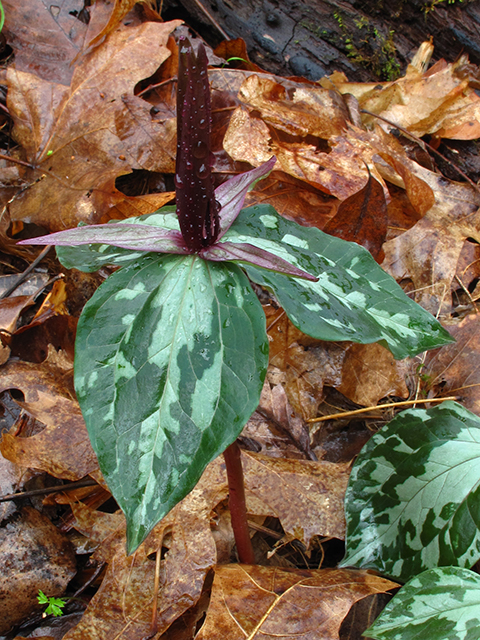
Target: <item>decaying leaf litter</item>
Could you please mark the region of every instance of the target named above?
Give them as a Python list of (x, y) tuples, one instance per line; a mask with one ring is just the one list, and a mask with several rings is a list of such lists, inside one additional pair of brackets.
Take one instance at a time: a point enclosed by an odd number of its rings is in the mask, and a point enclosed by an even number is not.
[[(435, 168), (423, 145), (406, 135), (429, 136), (433, 147), (442, 139), (473, 140), (479, 136), (480, 105), (473, 87), (479, 71), (464, 58), (427, 67), (434, 45), (425, 43), (399, 81), (373, 85), (350, 83), (339, 73), (314, 84), (225, 66), (229, 43), (218, 58), (211, 52), (210, 80), (214, 113), (214, 168), (219, 179), (277, 156), (275, 170), (248, 195), (248, 204), (270, 203), (286, 217), (362, 243), (420, 303), (441, 319), (458, 340), (456, 344), (422, 358), (396, 362), (383, 346), (322, 343), (302, 335), (265, 293), (264, 304), (271, 345), (270, 365), (261, 403), (243, 433), (247, 497), (258, 566), (244, 569), (235, 564), (223, 461), (212, 462), (196, 489), (157, 526), (136, 554), (126, 557), (123, 515), (116, 513), (101, 478), (74, 395), (71, 378), (75, 321), (84, 302), (107, 274), (63, 273), (50, 255), (42, 264), (46, 268), (0, 303), (3, 353), (2, 395), (6, 428), (1, 444), (0, 483), (2, 495), (90, 478), (93, 485), (13, 502), (2, 502), (2, 566), (13, 561), (19, 528), (41, 516), (29, 554), (57, 534), (68, 551), (60, 555), (45, 548), (43, 556), (15, 569), (16, 574), (32, 575), (19, 596), (7, 580), (0, 593), (5, 619), (2, 634), (40, 610), (35, 599), (38, 588), (58, 596), (64, 594), (76, 552), (77, 570), (66, 595), (80, 594), (69, 604), (63, 626), (46, 628), (51, 638), (144, 638), (152, 631), (152, 611), (155, 616), (155, 638), (192, 638), (205, 612), (207, 616), (198, 638), (257, 637), (281, 633), (300, 633), (312, 639), (320, 626), (334, 639), (354, 601), (393, 588), (393, 583), (361, 572), (333, 568), (341, 557), (339, 542), (344, 537), (343, 499), (351, 461), (374, 429), (392, 416), (374, 408), (382, 401), (455, 395), (476, 412), (475, 348), (478, 269), (478, 191), (472, 183), (445, 179)], [(3, 291), (10, 286), (8, 271), (21, 272), (36, 254), (15, 246), (15, 240), (32, 234), (33, 224), (48, 232), (152, 212), (174, 197), (176, 43), (181, 21), (161, 22), (148, 2), (134, 8), (135, 2), (95, 3), (88, 25), (69, 14), (47, 15), (42, 2), (31, 1), (28, 30), (20, 30), (19, 5), (7, 0), (5, 31), (16, 55), (1, 77), (7, 93), (3, 140), (9, 155), (23, 164), (2, 160), (2, 252), (7, 266)], [(372, 407), (367, 418), (308, 423), (319, 416), (357, 407)], [(63, 56), (31, 57), (27, 34), (41, 34), (46, 54), (62, 44)], [(46, 564), (52, 571), (51, 583), (40, 571)], [(326, 604), (325, 589), (336, 595), (332, 604)], [(53, 534), (47, 519), (52, 518), (61, 533)], [(64, 36), (75, 25), (75, 39)]]

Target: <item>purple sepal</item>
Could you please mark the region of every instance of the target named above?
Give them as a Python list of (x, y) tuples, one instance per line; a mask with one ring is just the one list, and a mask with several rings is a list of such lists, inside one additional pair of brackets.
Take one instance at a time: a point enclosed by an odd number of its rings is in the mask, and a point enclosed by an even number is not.
[(286, 261), (265, 250), (259, 248), (247, 243), (222, 242), (218, 243), (199, 252), (200, 257), (206, 260), (215, 261), (229, 261), (234, 260), (244, 262), (251, 265), (267, 269), (287, 275), (304, 279), (311, 281), (318, 281), (318, 278), (298, 268)]
[(276, 162), (275, 156), (274, 156), (258, 167), (249, 171), (233, 177), (218, 187), (215, 191), (215, 197), (221, 205), (220, 218), (220, 231), (218, 235), (218, 240), (226, 233), (242, 209), (247, 192), (255, 182), (264, 177), (272, 170)]
[(103, 244), (138, 251), (181, 254), (187, 254), (191, 253), (184, 241), (180, 232), (175, 230), (168, 230), (146, 225), (122, 223), (123, 224), (105, 224), (84, 226), (18, 242), (18, 244), (38, 245), (75, 246), (90, 244)]

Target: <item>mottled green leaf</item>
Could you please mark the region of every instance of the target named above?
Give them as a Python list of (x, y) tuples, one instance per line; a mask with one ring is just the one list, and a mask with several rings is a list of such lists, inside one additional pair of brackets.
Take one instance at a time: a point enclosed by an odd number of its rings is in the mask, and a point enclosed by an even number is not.
[(304, 333), (322, 340), (351, 340), (362, 343), (385, 342), (396, 358), (401, 358), (452, 342), (452, 338), (434, 317), (407, 297), (399, 285), (378, 266), (370, 254), (360, 246), (323, 233), (317, 229), (302, 227), (283, 218), (270, 205), (257, 205), (242, 211), (224, 237), (224, 241), (249, 243), (270, 252), (319, 278), (315, 283), (244, 265), (248, 275), (253, 281), (272, 290), (293, 323)]
[(341, 565), (376, 569), (383, 574), (405, 581), (422, 571), (439, 566), (451, 566), (471, 567), (480, 557), (480, 418), (456, 403), (446, 402), (440, 406), (427, 410), (413, 409), (402, 412), (372, 437), (362, 450), (353, 467), (345, 500), (347, 526), (346, 553)]
[(78, 327), (75, 364), (75, 385), (92, 444), (109, 487), (127, 517), (128, 551), (132, 552), (161, 518), (194, 487), (206, 465), (233, 442), (257, 406), (267, 366), (268, 348), (263, 310), (243, 272), (237, 266), (206, 262), (196, 256), (165, 256), (149, 254), (114, 273), (96, 292), (84, 309)]
[(480, 633), (480, 576), (472, 571), (455, 567), (429, 569), (417, 576), (400, 589), (371, 627), (364, 632), (364, 636), (377, 640), (417, 640), (421, 638), (427, 640), (478, 640)]

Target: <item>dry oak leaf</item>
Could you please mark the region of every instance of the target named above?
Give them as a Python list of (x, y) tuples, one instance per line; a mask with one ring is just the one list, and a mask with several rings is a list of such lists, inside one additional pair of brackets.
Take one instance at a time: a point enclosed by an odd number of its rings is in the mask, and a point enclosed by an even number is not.
[(371, 594), (384, 592), (399, 585), (388, 580), (360, 571), (330, 569), (316, 570), (302, 570), (243, 565), (221, 565), (216, 568), (210, 604), (205, 622), (195, 640), (275, 640), (279, 638), (294, 640), (338, 639), (340, 626), (351, 607), (355, 602)]
[[(320, 82), (325, 87), (333, 87), (343, 94), (350, 94), (356, 97), (361, 108), (387, 119), (420, 137), (430, 134), (440, 137), (470, 140), (480, 137), (480, 97), (476, 95), (472, 80), (476, 80), (478, 73), (474, 65), (469, 65), (467, 55), (460, 56), (455, 62), (447, 64), (444, 59), (439, 61), (427, 71), (424, 71), (433, 52), (433, 45), (429, 42), (425, 42), (421, 46), (408, 68), (405, 76), (392, 82), (380, 83), (349, 83), (343, 73), (336, 73)], [(367, 115), (363, 115), (364, 122), (369, 122), (372, 118)]]
[(426, 386), (428, 390), (436, 395), (456, 395), (459, 401), (469, 410), (480, 416), (480, 317), (476, 314), (466, 316), (459, 324), (447, 326), (450, 334), (455, 338), (456, 342), (441, 349), (427, 352), (425, 362), (425, 368), (419, 373), (426, 374)]
[(432, 313), (448, 313), (451, 308), (451, 285), (457, 269), (457, 263), (467, 238), (472, 238), (480, 243), (480, 197), (474, 188), (467, 184), (450, 181), (417, 165), (417, 175), (430, 186), (435, 195), (435, 203), (425, 216), (406, 232), (384, 244), (385, 259), (381, 266), (397, 280), (411, 278), (416, 292), (416, 301)]
[(27, 438), (17, 437), (9, 433), (4, 433), (0, 445), (0, 451), (5, 458), (23, 467), (38, 469), (46, 472), (55, 477), (76, 481), (98, 468), (97, 460), (89, 441), (87, 430), (77, 402), (69, 394), (69, 390), (65, 386), (65, 372), (47, 362), (39, 364), (11, 360), (2, 369), (0, 380), (0, 393), (10, 388), (18, 389), (26, 396), (24, 401), (16, 401), (27, 413), (47, 426), (40, 433)]
[(7, 104), (14, 121), (14, 136), (25, 152), (26, 158), (37, 169), (26, 170), (25, 178), (33, 183), (10, 204), (11, 219), (38, 223), (52, 231), (78, 225), (79, 221), (98, 222), (106, 208), (126, 199), (114, 186), (115, 178), (134, 169), (173, 172), (175, 155), (175, 123), (173, 118), (165, 123), (156, 122), (150, 115), (150, 105), (133, 95), (133, 88), (138, 81), (154, 72), (171, 54), (166, 45), (170, 33), (181, 23), (177, 20), (166, 23), (148, 22), (135, 26), (123, 26), (108, 36), (103, 44), (82, 59), (75, 69), (70, 86), (56, 84), (10, 67), (7, 72), (8, 90)]

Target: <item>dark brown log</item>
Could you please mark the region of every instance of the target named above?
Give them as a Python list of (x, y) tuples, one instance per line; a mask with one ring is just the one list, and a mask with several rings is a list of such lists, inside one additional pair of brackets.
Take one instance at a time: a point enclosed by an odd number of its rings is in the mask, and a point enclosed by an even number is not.
[[(165, 0), (163, 16), (168, 18), (183, 17), (188, 25), (198, 29), (203, 37), (212, 45), (217, 45), (224, 38), (208, 18), (208, 13), (231, 38), (241, 37), (246, 41), (250, 59), (266, 70), (285, 76), (298, 75), (315, 80), (336, 70), (345, 72), (350, 81), (359, 81), (392, 79), (402, 73), (421, 42), (432, 36), (435, 47), (434, 61), (441, 58), (452, 61), (463, 52), (468, 53), (471, 62), (480, 64), (480, 2), (476, 0), (455, 0), (451, 5), (445, 0), (354, 0), (341, 2), (329, 0), (205, 0)], [(199, 2), (205, 7), (205, 12), (199, 9)]]

